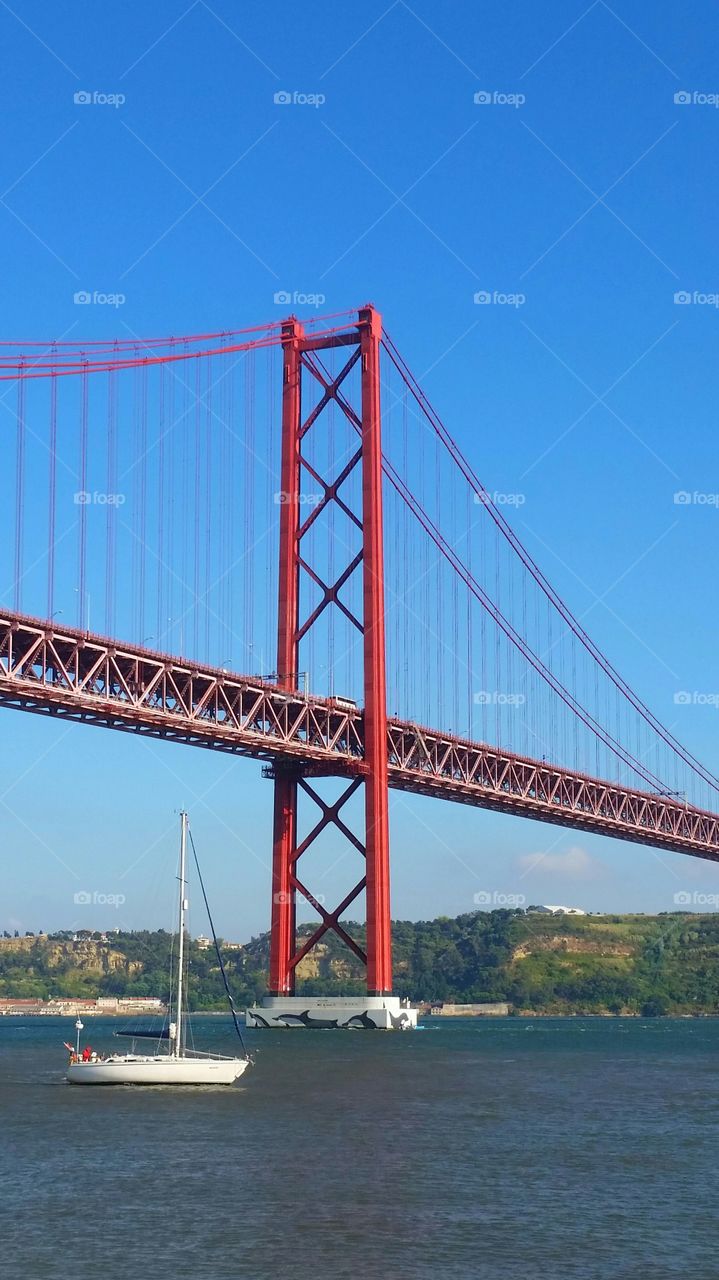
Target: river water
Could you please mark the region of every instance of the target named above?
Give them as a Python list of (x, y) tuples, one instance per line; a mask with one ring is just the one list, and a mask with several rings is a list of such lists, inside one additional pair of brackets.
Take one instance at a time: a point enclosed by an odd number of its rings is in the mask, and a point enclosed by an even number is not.
[[(63, 1083), (64, 1040), (73, 1038), (71, 1019), (0, 1019), (0, 1179), (3, 1274), (37, 1280), (81, 1275), (109, 1280), (163, 1276), (209, 1280), (392, 1280), (397, 1277), (421, 1280), (663, 1280), (668, 1277), (716, 1280), (718, 1272), (717, 1179), (719, 1020), (538, 1019), (428, 1020), (417, 1034), (286, 1031), (247, 1034), (257, 1062), (238, 1087), (199, 1090), (78, 1088)], [(235, 1051), (229, 1022), (216, 1018), (196, 1021), (198, 1046)], [(112, 1049), (115, 1023), (88, 1019), (86, 1033), (94, 1047)]]

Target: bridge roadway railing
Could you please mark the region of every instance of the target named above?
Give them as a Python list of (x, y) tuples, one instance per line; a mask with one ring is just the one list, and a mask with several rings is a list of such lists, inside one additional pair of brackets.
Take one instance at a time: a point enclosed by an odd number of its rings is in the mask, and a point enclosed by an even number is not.
[[(267, 680), (206, 666), (7, 611), (0, 615), (0, 705), (258, 758), (277, 769), (299, 767), (305, 773), (350, 775), (364, 772), (362, 710), (345, 700), (285, 692)], [(393, 788), (513, 814), (719, 861), (719, 816), (678, 800), (584, 775), (553, 763), (541, 762), (393, 718), (388, 725), (389, 784)]]

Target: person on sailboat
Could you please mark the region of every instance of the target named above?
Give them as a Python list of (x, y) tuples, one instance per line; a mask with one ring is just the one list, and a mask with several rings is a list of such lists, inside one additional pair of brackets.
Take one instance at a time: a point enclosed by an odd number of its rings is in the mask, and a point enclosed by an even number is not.
[(90, 1046), (86, 1045), (83, 1050), (82, 1055), (82, 1061), (86, 1062), (90, 1060), (92, 1055), (92, 1050)]

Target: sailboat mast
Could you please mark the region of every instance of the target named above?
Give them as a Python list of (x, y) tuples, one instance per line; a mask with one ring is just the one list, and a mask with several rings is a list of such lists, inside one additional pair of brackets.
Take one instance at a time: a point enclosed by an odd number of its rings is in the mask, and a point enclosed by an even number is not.
[(176, 1058), (182, 1056), (183, 1043), (182, 1038), (183, 980), (184, 959), (185, 915), (188, 906), (185, 896), (186, 868), (186, 851), (188, 816), (186, 811), (181, 811), (180, 867), (179, 878), (180, 882), (178, 968), (176, 1006), (176, 1029), (174, 1045), (174, 1054)]

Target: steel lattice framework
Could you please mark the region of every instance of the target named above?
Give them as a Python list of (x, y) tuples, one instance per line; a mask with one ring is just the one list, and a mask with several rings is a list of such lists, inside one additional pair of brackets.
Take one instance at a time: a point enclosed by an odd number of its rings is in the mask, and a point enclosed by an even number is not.
[[(301, 642), (329, 607), (341, 610), (361, 635), (363, 676), (362, 773), (330, 807), (305, 783), (304, 790), (321, 809), (321, 819), (301, 841), (298, 832), (298, 789), (302, 781), (302, 768), (296, 763), (274, 769), (272, 916), (269, 990), (272, 995), (293, 994), (297, 963), (329, 928), (339, 935), (366, 965), (368, 993), (378, 995), (392, 993), (389, 849), (388, 781), (384, 608), (384, 561), (382, 515), (382, 462), (379, 357), (382, 332), (380, 315), (369, 305), (358, 312), (358, 323), (343, 334), (308, 337), (296, 319), (283, 325), (283, 379), (277, 669), (278, 684), (286, 691), (297, 692)], [(334, 912), (326, 912), (299, 878), (298, 861), (330, 824), (338, 829), (364, 859), (366, 872)], [(359, 532), (360, 544), (334, 582), (325, 582), (306, 556), (307, 534), (329, 504), (336, 504)], [(340, 419), (359, 442), (338, 475), (323, 476), (309, 460), (306, 440), (330, 405), (338, 406)], [(341, 913), (364, 890), (366, 899), (367, 953), (338, 924)], [(322, 926), (301, 950), (296, 949), (296, 892), (300, 892), (322, 916)], [(338, 814), (360, 785), (365, 793), (364, 841), (360, 841)], [(346, 606), (338, 593), (356, 571), (362, 575), (362, 608), (360, 617)], [(300, 579), (303, 574), (321, 591), (321, 599), (303, 620), (300, 616)], [(322, 497), (309, 516), (303, 519), (302, 488), (306, 474), (321, 487)], [(348, 348), (348, 356), (334, 378), (327, 372), (317, 353), (333, 348)], [(355, 469), (361, 474), (361, 509), (354, 510), (345, 499), (342, 487)], [(321, 388), (321, 395), (311, 410), (303, 408), (303, 391), (308, 382)], [(349, 374), (359, 367), (359, 404), (351, 404)]]
[[(300, 787), (312, 790), (311, 775), (345, 775), (352, 787), (366, 775), (364, 714), (324, 698), (282, 690), (278, 685), (183, 661), (65, 627), (6, 612), (0, 615), (0, 705), (260, 759), (272, 765), (274, 773), (289, 765), (301, 768)], [(392, 788), (495, 810), (719, 861), (719, 816), (672, 799), (596, 779), (553, 764), (539, 762), (412, 724), (390, 719), (386, 727), (387, 781)], [(318, 906), (324, 932), (349, 904), (345, 902), (332, 914)], [(312, 895), (298, 880), (297, 889), (314, 903)], [(338, 820), (342, 800), (333, 806)]]

